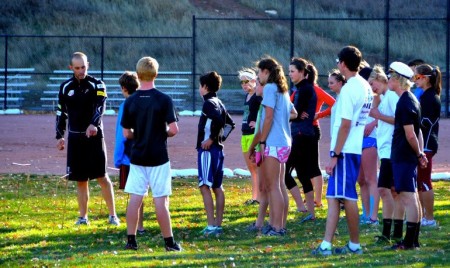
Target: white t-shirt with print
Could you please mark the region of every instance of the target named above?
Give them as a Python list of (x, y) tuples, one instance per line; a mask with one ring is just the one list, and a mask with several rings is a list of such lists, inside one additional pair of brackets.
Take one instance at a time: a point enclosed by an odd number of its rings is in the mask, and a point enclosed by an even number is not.
[[(392, 138), (394, 130), (394, 125), (383, 121), (384, 120), (378, 120), (377, 139), (378, 155), (380, 159), (385, 158), (390, 159), (392, 142)], [(395, 115), (396, 107), (399, 97), (395, 92), (388, 89), (385, 94), (381, 96), (381, 101), (378, 107), (380, 113), (386, 116), (390, 116), (394, 117)]]
[(364, 134), (364, 129), (371, 106), (372, 105), (373, 97), (371, 88), (368, 82), (357, 73), (355, 76), (350, 78), (342, 88), (339, 96), (340, 100), (337, 104), (334, 125), (333, 125), (330, 149), (334, 150), (336, 143), (339, 130), (343, 118), (344, 119), (351, 120), (351, 127), (347, 138), (341, 152), (343, 153), (362, 154), (362, 141)]

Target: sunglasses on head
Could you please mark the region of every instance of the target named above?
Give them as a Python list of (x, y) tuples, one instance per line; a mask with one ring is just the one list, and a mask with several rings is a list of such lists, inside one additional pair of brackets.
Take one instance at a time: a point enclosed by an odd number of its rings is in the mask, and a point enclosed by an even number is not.
[(241, 80), (240, 83), (242, 84), (246, 84), (250, 82), (250, 80)]

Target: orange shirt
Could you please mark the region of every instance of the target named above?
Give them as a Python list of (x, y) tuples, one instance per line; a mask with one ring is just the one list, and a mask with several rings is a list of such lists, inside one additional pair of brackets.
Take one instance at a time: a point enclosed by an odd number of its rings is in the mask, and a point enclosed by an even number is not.
[[(313, 125), (315, 126), (319, 126), (319, 122), (318, 119), (331, 115), (331, 109), (335, 102), (335, 99), (319, 86), (315, 83), (314, 87), (317, 97), (317, 102), (316, 109), (317, 119), (313, 121)], [(322, 111), (321, 112), (321, 107), (322, 107), (324, 103), (328, 105), (328, 108)]]

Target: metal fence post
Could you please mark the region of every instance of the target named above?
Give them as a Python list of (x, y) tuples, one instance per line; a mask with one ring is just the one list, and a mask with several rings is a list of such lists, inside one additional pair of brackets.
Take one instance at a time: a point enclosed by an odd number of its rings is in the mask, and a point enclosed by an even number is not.
[(192, 20), (192, 110), (194, 113), (195, 109), (195, 97), (196, 73), (196, 27), (196, 22), (195, 15), (193, 15)]
[(385, 68), (387, 71), (389, 64), (389, 48), (390, 30), (390, 0), (386, 0), (385, 3), (386, 8), (385, 13)]
[(8, 35), (5, 35), (5, 52), (4, 69), (4, 103), (3, 107), (5, 111), (7, 108), (7, 88), (8, 66)]
[(450, 66), (450, 38), (450, 0), (447, 0), (447, 29), (446, 50), (446, 93), (445, 110), (445, 114), (448, 119), (449, 115), (449, 97), (450, 89), (449, 91), (450, 85), (450, 76), (449, 78), (450, 72), (449, 70)]

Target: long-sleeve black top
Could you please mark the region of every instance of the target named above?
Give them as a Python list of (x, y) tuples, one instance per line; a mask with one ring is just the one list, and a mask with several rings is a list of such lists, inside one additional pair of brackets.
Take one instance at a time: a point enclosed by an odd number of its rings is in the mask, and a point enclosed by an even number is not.
[(84, 134), (88, 126), (91, 124), (98, 128), (97, 136), (103, 137), (102, 122), (102, 116), (104, 112), (106, 100), (107, 97), (105, 84), (100, 80), (88, 75), (86, 78), (80, 81), (73, 77), (61, 84), (58, 96), (58, 105), (56, 115), (56, 139), (59, 139), (63, 137), (66, 129), (66, 120), (68, 120), (68, 128), (69, 134)]

